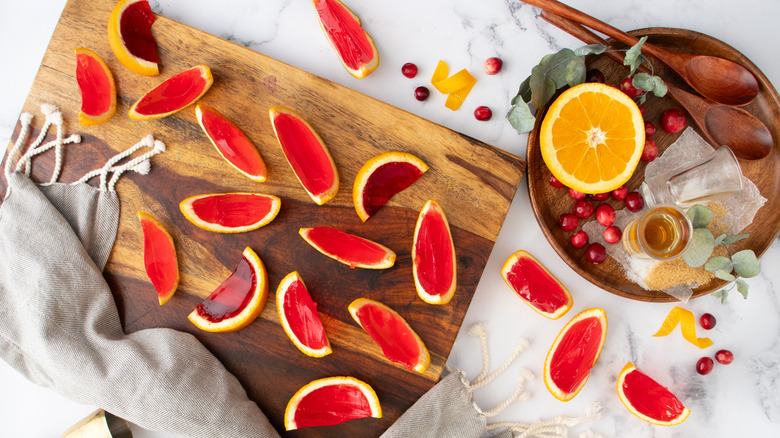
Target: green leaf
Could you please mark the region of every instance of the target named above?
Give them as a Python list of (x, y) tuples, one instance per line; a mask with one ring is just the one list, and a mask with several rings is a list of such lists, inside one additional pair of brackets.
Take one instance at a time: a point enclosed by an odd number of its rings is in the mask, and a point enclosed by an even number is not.
[(701, 228), (706, 228), (709, 224), (711, 220), (714, 215), (713, 211), (701, 205), (697, 204), (690, 208), (687, 212), (687, 214), (691, 220), (694, 228), (696, 229)]
[(716, 237), (715, 240), (715, 244), (716, 246), (721, 245), (727, 236), (726, 234), (721, 234), (721, 235)]
[(740, 278), (736, 280), (738, 293), (742, 294), (742, 295), (744, 299), (747, 299), (748, 294), (749, 286), (743, 279)]
[(623, 62), (625, 66), (630, 66), (630, 72), (629, 76), (633, 75), (637, 67), (641, 64), (643, 57), (641, 51), (641, 47), (645, 42), (647, 40), (647, 36), (641, 38), (638, 42), (627, 51)]
[(632, 85), (637, 88), (650, 92), (654, 89), (655, 83), (652, 76), (647, 73), (641, 72), (634, 75), (632, 79)]
[(734, 276), (728, 272), (724, 270), (718, 270), (714, 272), (715, 277), (730, 282), (735, 280)]
[(542, 108), (554, 94), (556, 90), (555, 82), (551, 79), (547, 77), (542, 66), (538, 65), (533, 68), (529, 83), (532, 93), (531, 104), (537, 109)]
[(572, 50), (567, 48), (564, 48), (557, 52), (557, 53), (546, 55), (539, 64), (547, 78), (553, 80), (555, 87), (554, 91), (567, 85), (568, 83), (566, 79), (567, 66), (576, 56)]
[(729, 273), (733, 270), (732, 262), (729, 258), (721, 256), (717, 256), (719, 257), (714, 257), (707, 261), (704, 267), (706, 271), (714, 272), (722, 270)]
[(641, 105), (645, 103), (647, 97), (647, 93), (645, 93), (636, 98), (637, 104), (637, 105)]
[(710, 257), (715, 246), (714, 243), (714, 238), (711, 231), (705, 228), (698, 228), (694, 230), (691, 243), (689, 247), (682, 256), (685, 262), (692, 267), (699, 267), (705, 264)]
[(575, 49), (574, 53), (578, 56), (597, 55), (601, 54), (605, 52), (607, 48), (607, 46), (600, 44), (592, 44), (584, 46)]
[(535, 122), (535, 118), (526, 102), (521, 99), (521, 100), (514, 105), (506, 116), (512, 126), (519, 134), (523, 134), (529, 132), (533, 129)]
[(653, 76), (653, 80), (655, 84), (653, 90), (652, 89), (653, 94), (657, 97), (664, 97), (668, 91), (667, 87), (665, 83), (661, 78), (657, 76)]
[(738, 235), (724, 236), (724, 238), (721, 243), (724, 245), (729, 245), (746, 238), (750, 236), (749, 232), (744, 234)]
[(510, 103), (513, 105), (517, 105), (520, 99), (525, 102), (530, 102), (531, 98), (530, 75), (522, 82), (520, 86), (517, 94)]
[(577, 56), (568, 63), (566, 68), (565, 77), (567, 84), (571, 87), (585, 82), (586, 76), (586, 70), (585, 59), (581, 56)]
[(760, 274), (760, 265), (753, 250), (742, 250), (732, 255), (731, 258), (734, 265), (734, 271), (743, 278), (750, 278)]
[(728, 296), (728, 290), (724, 289), (718, 291), (712, 292), (712, 295), (717, 298), (720, 298), (722, 304), (726, 304), (726, 303)]

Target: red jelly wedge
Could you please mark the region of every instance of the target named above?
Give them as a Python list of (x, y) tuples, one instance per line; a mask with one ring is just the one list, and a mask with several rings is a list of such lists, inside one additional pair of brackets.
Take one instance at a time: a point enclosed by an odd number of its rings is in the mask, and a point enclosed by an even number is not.
[(237, 126), (221, 113), (212, 107), (199, 103), (196, 107), (196, 118), (209, 139), (223, 158), (234, 168), (252, 180), (259, 182), (267, 181), (267, 169), (265, 163), (256, 147)]
[(371, 417), (382, 418), (382, 412), (380, 403), (374, 390), (368, 384), (353, 377), (338, 376), (319, 379), (311, 382), (300, 389), (289, 401), (286, 408), (284, 422), (287, 431), (308, 427), (333, 425), (354, 419)]
[(400, 315), (383, 303), (365, 298), (359, 298), (352, 302), (348, 308), (353, 318), (369, 335), (380, 347), (385, 357), (392, 362), (399, 364), (411, 370), (422, 373), (426, 370), (430, 362), (429, 352), (418, 335)]
[(380, 269), (386, 269), (393, 266), (397, 255), (385, 246), (367, 239), (330, 227), (316, 227), (314, 228), (300, 228), (299, 233), (304, 240), (321, 253), (353, 268)]
[(242, 257), (234, 271), (214, 292), (201, 303), (189, 314), (188, 319), (200, 329), (211, 332), (229, 332), (238, 330), (247, 326), (259, 316), (266, 302), (268, 294), (268, 282), (266, 270), (261, 260), (254, 251), (247, 247), (243, 252)]
[(686, 420), (690, 413), (689, 409), (685, 407), (679, 399), (665, 387), (660, 384), (637, 369), (630, 361), (623, 369), (618, 377), (617, 384), (617, 391), (620, 399), (627, 409), (641, 419), (656, 425), (670, 426), (679, 424)]
[(454, 295), (456, 288), (456, 261), (455, 250), (449, 225), (446, 217), (443, 211), (436, 201), (430, 199), (420, 212), (415, 230), (412, 251), (412, 260), (413, 274), (418, 295), (426, 302), (432, 304), (447, 304)]
[(317, 305), (312, 299), (303, 281), (297, 271), (289, 274), (282, 280), (277, 289), (276, 296), (277, 311), (283, 328), (291, 340), (300, 351), (309, 356), (316, 357), (322, 357), (332, 352), (330, 344), (326, 336), (325, 329), (317, 311)]
[(145, 212), (138, 212), (144, 238), (144, 262), (146, 273), (158, 294), (159, 305), (162, 305), (169, 301), (177, 289), (179, 281), (179, 274), (177, 258), (173, 239), (166, 229), (156, 218)]
[(339, 0), (313, 0), (321, 27), (331, 45), (336, 52), (346, 70), (356, 78), (361, 79), (367, 76), (377, 68), (379, 61), (379, 55), (376, 47), (370, 35), (362, 29), (359, 17), (355, 14)]
[(525, 302), (536, 312), (550, 319), (557, 319), (564, 315), (573, 306), (573, 300), (569, 291), (536, 259), (528, 252), (520, 250), (509, 256), (502, 269), (501, 273), (508, 286)]
[(209, 66), (199, 65), (174, 75), (149, 91), (132, 106), (129, 112), (131, 118), (137, 120), (146, 120), (163, 118), (180, 111), (200, 99), (208, 90), (214, 81)]
[(234, 193), (195, 195), (180, 202), (180, 210), (187, 219), (198, 227), (214, 232), (225, 233), (239, 233), (255, 230), (268, 224), (276, 217), (280, 210), (281, 200), (276, 196), (259, 193), (249, 193), (238, 192)]
[(84, 48), (76, 48), (75, 52), (76, 58), (76, 77), (81, 96), (81, 110), (78, 116), (80, 123), (84, 126), (91, 126), (106, 122), (114, 115), (116, 108), (116, 89), (113, 75), (103, 60), (94, 51)]
[(151, 27), (155, 20), (155, 16), (146, 0), (122, 0), (114, 8), (109, 18), (108, 25), (108, 36), (109, 44), (118, 60), (126, 67), (139, 74), (146, 75), (155, 75), (159, 74), (158, 56), (155, 39), (151, 32)]
[(339, 187), (339, 179), (337, 170), (333, 159), (324, 143), (313, 127), (298, 114), (290, 109), (278, 106), (270, 109), (269, 113), (274, 132), (285, 156), (295, 175), (309, 195), (319, 206), (326, 203), (336, 195)]
[(366, 162), (358, 172), (353, 187), (353, 201), (358, 215), (364, 222), (379, 211), (389, 200), (392, 196), (407, 188), (424, 174), (429, 168), (424, 162), (414, 155), (405, 152), (391, 151), (376, 156)]

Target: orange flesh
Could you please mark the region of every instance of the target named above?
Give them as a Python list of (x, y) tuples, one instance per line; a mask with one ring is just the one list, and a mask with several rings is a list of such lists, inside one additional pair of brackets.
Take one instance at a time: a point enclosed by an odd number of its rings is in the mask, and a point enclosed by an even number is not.
[(243, 171), (251, 175), (266, 175), (266, 167), (255, 146), (237, 126), (220, 114), (201, 104), (201, 122), (209, 137), (213, 141), (220, 152), (228, 161)]
[(167, 296), (178, 283), (178, 268), (175, 249), (166, 233), (150, 221), (142, 220), (142, 229), (144, 237), (144, 261), (146, 272), (159, 296)]
[(452, 281), (454, 277), (453, 254), (454, 250), (446, 224), (440, 212), (431, 208), (426, 214), (420, 227), (416, 242), (416, 257), (414, 261), (418, 280), (427, 293), (431, 295), (443, 295), (447, 293), (452, 285)]
[(339, 260), (351, 265), (362, 264), (378, 264), (384, 261), (388, 254), (386, 250), (367, 240), (347, 233), (334, 228), (324, 227), (316, 227), (309, 230), (307, 235), (321, 250), (335, 257)]
[(345, 421), (372, 416), (370, 405), (364, 394), (357, 388), (351, 385), (338, 384), (326, 386), (316, 389), (300, 400), (295, 413), (294, 419), (298, 428), (339, 424)]
[(77, 68), (76, 71), (77, 80), (81, 94), (82, 102), (81, 111), (86, 114), (92, 116), (99, 116), (109, 111), (111, 105), (113, 94), (111, 81), (100, 62), (87, 54), (80, 53), (76, 55)]
[(284, 315), (292, 331), (300, 342), (309, 347), (315, 349), (319, 349), (325, 347), (328, 343), (323, 325), (317, 312), (317, 305), (313, 301), (308, 291), (303, 283), (299, 281), (294, 281), (286, 291), (283, 306)]
[(120, 19), (120, 30), (122, 39), (129, 52), (133, 55), (137, 57), (153, 63), (158, 63), (158, 58), (155, 40), (151, 32), (151, 27), (155, 20), (155, 17), (147, 1), (140, 1), (130, 5), (124, 10)]
[(406, 162), (391, 162), (382, 165), (373, 172), (366, 183), (362, 196), (363, 206), (369, 217), (372, 216), (384, 206), (392, 196), (408, 187), (424, 174), (418, 167)]
[(235, 228), (254, 224), (266, 217), (273, 207), (274, 202), (272, 198), (247, 194), (221, 194), (197, 199), (191, 203), (194, 212), (199, 218), (209, 223), (216, 224), (226, 227)]
[(371, 44), (361, 26), (345, 6), (336, 1), (328, 0), (319, 0), (315, 5), (324, 29), (328, 35), (330, 41), (332, 41), (345, 65), (354, 70), (358, 70), (373, 60), (375, 55)]
[(405, 322), (397, 315), (379, 306), (367, 304), (360, 307), (357, 311), (357, 316), (362, 327), (381, 348), (384, 354), (390, 361), (403, 365), (413, 371), (421, 352), (420, 347), (414, 334)]
[(247, 307), (252, 298), (256, 285), (256, 280), (252, 266), (246, 258), (242, 258), (235, 270), (212, 294), (201, 303), (196, 306), (196, 310), (201, 317), (213, 323), (217, 323), (226, 319), (234, 317)]
[(685, 408), (678, 398), (667, 389), (649, 377), (637, 370), (633, 370), (626, 375), (622, 387), (623, 393), (634, 408), (640, 413), (654, 419), (666, 422), (678, 418)]
[(550, 369), (550, 375), (553, 381), (561, 391), (569, 394), (575, 392), (587, 378), (600, 351), (603, 328), (598, 318), (592, 317), (578, 322), (571, 326), (561, 340), (552, 358)]
[(523, 257), (519, 257), (512, 266), (506, 276), (514, 291), (523, 299), (528, 302), (541, 311), (550, 314), (567, 305), (568, 301), (568, 297), (557, 281), (537, 263), (530, 259)]
[(301, 120), (289, 114), (278, 112), (274, 118), (274, 123), (280, 144), (294, 172), (309, 193), (319, 196), (327, 194), (333, 186), (336, 176), (329, 156), (317, 137)]
[(179, 110), (194, 102), (201, 94), (208, 83), (203, 76), (200, 68), (194, 68), (184, 71), (173, 76), (148, 92), (135, 106), (135, 111), (140, 114), (147, 115), (164, 114)]

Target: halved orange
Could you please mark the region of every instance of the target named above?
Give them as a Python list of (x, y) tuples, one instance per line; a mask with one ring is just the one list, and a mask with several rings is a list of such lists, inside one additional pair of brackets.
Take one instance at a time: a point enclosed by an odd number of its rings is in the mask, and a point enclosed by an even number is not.
[(209, 67), (205, 65), (198, 65), (176, 74), (144, 94), (129, 110), (129, 117), (135, 120), (147, 120), (165, 118), (193, 104), (206, 93), (213, 83), (213, 78)]
[(130, 70), (143, 75), (155, 75), (159, 74), (158, 56), (155, 39), (151, 32), (151, 27), (155, 20), (155, 16), (152, 12), (147, 0), (121, 0), (114, 8), (109, 18), (108, 25), (108, 38), (110, 47), (119, 61)]
[(299, 232), (300, 236), (315, 249), (321, 253), (353, 268), (378, 269), (387, 269), (394, 265), (396, 257), (395, 252), (385, 246), (373, 241), (330, 227), (315, 227), (313, 228), (301, 228)]
[(358, 172), (353, 187), (353, 201), (358, 215), (364, 222), (379, 211), (393, 195), (405, 189), (418, 179), (429, 169), (428, 165), (417, 157), (409, 153), (396, 151), (390, 151), (376, 156), (367, 161)]
[(158, 301), (161, 306), (172, 298), (179, 284), (179, 272), (175, 247), (173, 239), (162, 223), (150, 214), (143, 212), (138, 212), (144, 238), (144, 264), (147, 275), (158, 294)]
[(377, 68), (379, 61), (379, 54), (371, 36), (361, 28), (361, 19), (339, 0), (313, 0), (321, 27), (331, 45), (336, 52), (346, 70), (356, 78), (361, 79), (367, 76)]
[(385, 357), (392, 362), (399, 364), (411, 370), (422, 373), (426, 370), (430, 362), (430, 353), (419, 336), (402, 316), (386, 305), (380, 302), (366, 298), (358, 298), (349, 305), (348, 309), (353, 318), (369, 335), (380, 347)]
[(332, 352), (323, 324), (317, 311), (317, 305), (312, 299), (299, 273), (295, 271), (286, 276), (278, 286), (276, 294), (277, 309), (283, 329), (297, 348), (306, 355), (314, 357), (324, 357)]
[(588, 379), (590, 371), (597, 361), (606, 339), (607, 321), (606, 312), (600, 308), (592, 308), (581, 312), (570, 320), (563, 328), (554, 342), (547, 355), (544, 366), (544, 377), (545, 385), (553, 396), (562, 401), (570, 401), (584, 386)]
[(265, 163), (256, 147), (240, 129), (224, 115), (214, 108), (205, 104), (197, 104), (196, 109), (196, 118), (209, 139), (223, 158), (235, 169), (254, 181), (261, 182), (267, 181), (267, 169)]
[(371, 386), (361, 380), (347, 376), (337, 376), (315, 380), (307, 384), (297, 391), (289, 401), (285, 410), (284, 422), (286, 431), (307, 427), (333, 425), (354, 419), (371, 417), (382, 418), (382, 411), (377, 395)]
[(413, 275), (417, 292), (421, 299), (430, 304), (447, 304), (454, 295), (457, 283), (457, 264), (454, 245), (449, 225), (444, 212), (436, 201), (428, 200), (420, 213), (415, 229), (411, 256), (412, 260)]
[(195, 195), (184, 200), (180, 203), (180, 210), (189, 221), (200, 228), (219, 233), (239, 233), (255, 230), (268, 224), (276, 217), (280, 210), (281, 200), (277, 196), (259, 193), (236, 192), (232, 193)]
[(573, 299), (567, 288), (531, 254), (523, 250), (518, 250), (508, 258), (501, 270), (502, 276), (509, 287), (527, 304), (536, 312), (550, 319), (558, 319), (570, 310), (573, 304)]
[(78, 47), (75, 51), (76, 59), (76, 77), (82, 100), (81, 109), (78, 116), (80, 123), (84, 126), (96, 125), (107, 121), (114, 115), (116, 108), (116, 87), (112, 73), (100, 56), (92, 50)]
[(268, 281), (266, 269), (258, 256), (251, 248), (247, 247), (242, 254), (242, 258), (233, 273), (208, 297), (202, 302), (189, 314), (188, 319), (196, 326), (204, 331), (215, 332), (229, 332), (238, 330), (247, 326), (259, 316), (266, 302), (268, 294)]
[(621, 186), (630, 179), (640, 159), (645, 141), (644, 121), (636, 103), (620, 90), (604, 84), (591, 82), (578, 85), (563, 92), (550, 106), (542, 122), (539, 139), (542, 158), (554, 176), (568, 187), (589, 194), (609, 192)]
[(685, 407), (679, 399), (666, 388), (636, 368), (630, 361), (623, 369), (617, 379), (617, 391), (621, 401), (629, 411), (641, 419), (656, 425), (671, 426), (679, 424), (686, 420), (690, 413), (689, 409)]

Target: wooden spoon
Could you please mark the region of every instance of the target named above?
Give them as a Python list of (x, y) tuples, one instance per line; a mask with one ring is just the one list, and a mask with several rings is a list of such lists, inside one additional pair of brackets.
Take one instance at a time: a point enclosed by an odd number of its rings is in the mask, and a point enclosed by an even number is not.
[[(763, 158), (771, 152), (773, 145), (773, 138), (771, 133), (761, 121), (743, 109), (719, 104), (692, 94), (672, 85), (667, 83), (668, 94), (687, 111), (693, 120), (701, 129), (706, 140), (717, 148), (723, 145), (728, 145), (739, 159), (750, 160)], [(546, 11), (541, 14), (542, 18), (587, 44), (597, 44), (610, 45), (606, 41), (581, 25), (558, 15)], [(623, 52), (609, 51), (604, 53), (621, 64), (625, 56)], [(648, 71), (644, 66), (640, 66), (639, 70)]]
[[(642, 47), (642, 51), (656, 58), (673, 70), (694, 89), (704, 97), (726, 105), (744, 105), (752, 101), (757, 96), (759, 89), (758, 81), (752, 73), (744, 67), (732, 61), (714, 56), (687, 54), (659, 48), (646, 43)], [(626, 44), (633, 45), (639, 42), (637, 38), (584, 13), (559, 2), (555, 0), (521, 0), (527, 3), (589, 27)]]

